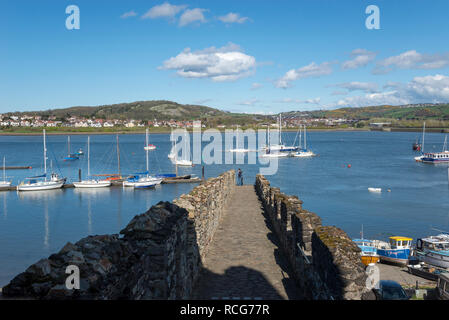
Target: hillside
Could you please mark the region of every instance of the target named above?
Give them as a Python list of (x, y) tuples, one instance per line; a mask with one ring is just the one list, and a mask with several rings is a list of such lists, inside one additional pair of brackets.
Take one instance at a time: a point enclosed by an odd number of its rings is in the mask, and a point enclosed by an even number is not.
[(355, 108), (341, 108), (333, 110), (325, 110), (305, 112), (299, 112), (301, 111), (282, 113), (288, 117), (293, 117), (297, 116), (315, 118), (342, 118), (360, 120), (366, 120), (383, 118), (386, 119), (409, 120), (449, 120), (449, 104), (426, 104), (424, 105), (388, 106), (390, 105), (378, 106), (374, 106)]
[(210, 107), (193, 105), (184, 105), (169, 101), (138, 101), (136, 102), (97, 106), (93, 107), (89, 106), (79, 106), (67, 108), (33, 112), (21, 112), (21, 114), (48, 116), (55, 116), (58, 118), (66, 118), (72, 116), (91, 118), (116, 119), (124, 119), (147, 120), (155, 119), (162, 120), (191, 120), (211, 117), (224, 116), (228, 113)]

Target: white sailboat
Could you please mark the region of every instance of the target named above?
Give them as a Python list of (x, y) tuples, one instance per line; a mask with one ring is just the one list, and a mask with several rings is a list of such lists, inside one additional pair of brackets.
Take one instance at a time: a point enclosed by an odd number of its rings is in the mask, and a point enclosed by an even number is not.
[(236, 148), (228, 150), (231, 152), (241, 153), (245, 153), (250, 151), (249, 149), (241, 148), (239, 148), (239, 127), (237, 127), (237, 135), (236, 144)]
[(304, 124), (304, 148), (302, 148), (301, 143), (301, 136), (300, 138), (300, 142), (299, 151), (293, 155), (296, 157), (299, 157), (304, 158), (316, 156), (313, 152), (307, 149), (307, 140), (306, 131), (306, 127)]
[(11, 181), (7, 181), (6, 178), (6, 170), (5, 161), (5, 157), (3, 157), (3, 181), (0, 181), (0, 187), (7, 187), (11, 186)]
[(76, 189), (77, 188), (95, 188), (108, 187), (111, 185), (111, 181), (107, 180), (103, 180), (89, 179), (91, 177), (90, 170), (90, 135), (88, 138), (88, 175), (87, 173), (88, 180), (83, 180), (79, 182), (75, 182), (73, 183)]
[(169, 155), (168, 153), (168, 158), (170, 159), (174, 159), (176, 155), (175, 154), (175, 143), (172, 139), (171, 143), (172, 145)]
[(43, 133), (44, 169), (44, 174), (39, 176), (31, 177), (26, 178), (24, 182), (23, 182), (17, 186), (17, 191), (36, 191), (57, 189), (62, 188), (66, 180), (65, 178), (59, 178), (57, 174), (52, 173), (50, 180), (47, 180), (47, 160), (46, 137), (46, 133), (44, 128)]
[[(184, 149), (185, 147), (185, 152), (183, 152), (183, 159), (178, 159), (177, 156), (177, 152), (175, 155), (174, 159), (175, 165), (180, 166), (189, 166), (189, 167), (193, 166), (193, 162), (189, 159), (187, 157), (187, 151), (189, 147), (188, 144), (186, 134), (187, 134), (187, 130), (185, 133), (184, 143), (185, 143)], [(175, 150), (176, 148), (176, 141), (175, 143)]]
[[(148, 153), (149, 149), (145, 149), (146, 153), (146, 172), (140, 173), (138, 173), (124, 181), (123, 184), (124, 187), (145, 188), (150, 188), (154, 187), (162, 182), (162, 178), (152, 177), (154, 176), (149, 175), (149, 158)], [(148, 127), (146, 130), (146, 144), (144, 145), (148, 146)]]
[(269, 128), (267, 132), (268, 136), (268, 145), (262, 150), (265, 150), (265, 153), (260, 154), (260, 157), (269, 158), (276, 158), (287, 157), (291, 156), (291, 153), (298, 150), (298, 147), (292, 146), (285, 146), (282, 142), (282, 116), (280, 113), (279, 117), (278, 130), (279, 135), (279, 139), (278, 144), (276, 144), (272, 145), (270, 141), (270, 140)]

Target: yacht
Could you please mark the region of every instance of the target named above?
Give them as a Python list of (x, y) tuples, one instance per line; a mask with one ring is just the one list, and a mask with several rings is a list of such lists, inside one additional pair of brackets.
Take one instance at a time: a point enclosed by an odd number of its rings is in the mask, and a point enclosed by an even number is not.
[(44, 128), (43, 132), (44, 160), (44, 174), (39, 176), (29, 177), (24, 181), (17, 186), (17, 191), (35, 191), (57, 189), (62, 188), (66, 181), (66, 178), (61, 178), (56, 174), (52, 172), (49, 181), (47, 175), (47, 160), (46, 137), (46, 133)]
[(7, 187), (11, 186), (11, 181), (7, 181), (6, 178), (6, 174), (5, 157), (3, 157), (3, 181), (0, 181), (0, 187)]
[[(133, 175), (123, 182), (123, 186), (125, 187), (144, 188), (152, 188), (161, 183), (163, 178), (159, 178), (155, 177), (149, 175), (149, 160), (148, 153), (149, 149), (147, 148), (145, 149), (146, 153), (146, 171), (142, 173), (138, 173)], [(146, 130), (146, 141), (145, 146), (148, 146), (148, 127)]]
[(109, 180), (101, 180), (93, 179), (91, 178), (90, 169), (90, 137), (88, 137), (88, 152), (87, 150), (88, 156), (87, 160), (88, 162), (88, 176), (87, 174), (88, 179), (73, 183), (75, 188), (96, 188), (107, 187), (111, 186), (111, 181)]

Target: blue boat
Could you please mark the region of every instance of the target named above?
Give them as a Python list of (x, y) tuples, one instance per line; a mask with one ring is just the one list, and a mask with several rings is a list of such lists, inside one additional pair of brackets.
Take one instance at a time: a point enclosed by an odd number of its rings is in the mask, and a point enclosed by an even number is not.
[(79, 160), (79, 157), (77, 153), (74, 153), (76, 154), (70, 152), (70, 136), (68, 136), (68, 156), (63, 159), (65, 161), (72, 161)]
[(389, 243), (383, 241), (375, 240), (375, 245), (377, 249), (377, 254), (379, 255), (381, 262), (386, 262), (403, 265), (407, 265), (411, 254), (411, 248), (412, 238), (398, 236), (394, 236), (389, 238)]

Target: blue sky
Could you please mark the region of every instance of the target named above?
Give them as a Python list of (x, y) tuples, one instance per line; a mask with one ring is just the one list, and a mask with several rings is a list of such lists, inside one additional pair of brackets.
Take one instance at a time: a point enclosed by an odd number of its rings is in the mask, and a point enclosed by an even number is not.
[[(202, 104), (225, 110), (253, 113), (276, 113), (281, 111), (327, 109), (345, 106), (355, 107), (369, 105), (449, 101), (449, 23), (447, 17), (449, 1), (404, 1), (318, 0), (288, 1), (250, 0), (168, 1), (42, 0), (38, 1), (4, 0), (0, 3), (0, 112), (35, 110), (85, 105), (97, 105), (144, 100), (166, 99), (181, 103)], [(80, 30), (68, 30), (65, 25), (67, 6), (74, 4), (80, 8)], [(377, 5), (380, 11), (380, 30), (368, 30), (365, 25), (367, 5)]]

